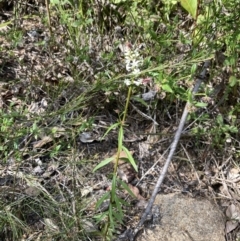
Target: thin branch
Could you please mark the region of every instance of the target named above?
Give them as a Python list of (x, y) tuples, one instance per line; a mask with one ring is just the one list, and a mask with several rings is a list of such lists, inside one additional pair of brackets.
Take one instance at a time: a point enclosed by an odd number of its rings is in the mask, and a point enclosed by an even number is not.
[[(156, 184), (153, 192), (146, 208), (138, 224), (133, 233), (130, 240), (133, 241), (135, 236), (138, 232), (144, 223), (148, 214), (149, 214), (151, 210), (156, 197), (160, 187), (165, 177), (173, 156), (182, 133), (183, 128), (185, 124), (188, 113), (189, 108), (192, 104), (189, 102), (187, 102), (184, 109), (178, 128), (171, 145), (170, 151), (164, 166), (161, 174)], [(192, 93), (193, 97), (194, 97), (198, 90), (201, 84), (205, 78), (206, 77), (207, 69), (210, 65), (210, 61), (208, 60), (203, 64), (203, 69), (196, 81), (196, 83), (192, 91)]]
[(47, 13), (48, 22), (49, 28), (50, 37), (52, 37), (52, 30), (51, 19), (49, 5), (49, 0), (45, 0), (46, 9)]

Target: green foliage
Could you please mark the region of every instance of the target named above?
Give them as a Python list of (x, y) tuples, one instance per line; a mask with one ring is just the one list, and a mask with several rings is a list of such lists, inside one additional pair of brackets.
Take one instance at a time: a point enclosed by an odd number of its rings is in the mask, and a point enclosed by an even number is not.
[(122, 146), (122, 150), (127, 154), (127, 160), (129, 161), (136, 172), (138, 171), (138, 169), (134, 159), (133, 159), (132, 155), (126, 147)]
[(224, 121), (222, 115), (218, 115), (217, 117), (215, 126), (211, 129), (211, 133), (213, 137), (213, 144), (217, 146), (223, 146), (228, 138), (231, 137), (232, 134), (234, 134), (238, 133), (238, 129), (235, 125), (231, 125), (224, 123)]
[[(77, 150), (76, 156), (80, 156), (84, 148), (89, 149), (87, 145), (81, 149), (77, 144), (79, 133), (93, 129), (97, 120), (96, 116), (104, 110), (110, 113), (114, 120), (118, 117), (116, 123), (109, 125), (102, 138), (118, 130), (117, 151), (114, 157), (106, 158), (94, 167), (85, 160), (86, 166), (95, 173), (112, 162), (111, 185), (104, 195), (100, 197), (96, 204), (96, 210), (100, 210), (104, 203), (108, 204), (107, 210), (93, 215), (101, 230), (101, 236), (106, 240), (112, 240), (119, 225), (124, 224), (124, 208), (129, 204), (119, 196), (119, 192), (124, 190), (134, 198), (134, 194), (126, 183), (118, 178), (119, 161), (130, 163), (134, 170), (138, 171), (137, 164), (124, 142), (127, 116), (132, 112), (130, 102), (137, 103), (139, 109), (152, 113), (168, 112), (168, 120), (181, 114), (182, 107), (188, 100), (192, 105), (189, 126), (191, 134), (204, 142), (211, 143), (214, 148), (224, 149), (227, 141), (238, 137), (239, 124), (238, 117), (240, 111), (239, 96), (239, 75), (240, 23), (239, 16), (240, 8), (237, 1), (206, 1), (198, 6), (197, 0), (131, 1), (98, 1), (50, 0), (49, 8), (51, 13), (53, 34), (51, 40), (38, 41), (33, 48), (39, 47), (39, 53), (47, 52), (46, 56), (54, 56), (57, 60), (59, 52), (54, 48), (63, 45), (65, 54), (61, 61), (60, 69), (64, 66), (68, 66), (75, 83), (58, 82), (47, 86), (44, 75), (32, 73), (20, 96), (9, 105), (8, 94), (3, 87), (1, 98), (6, 99), (0, 112), (0, 156), (5, 163), (12, 160), (19, 162), (19, 169), (23, 168), (25, 159), (30, 163), (40, 154), (48, 161), (57, 160), (61, 163), (61, 169), (73, 164), (71, 176), (78, 167), (74, 166), (75, 156), (68, 157), (70, 151)], [(50, 239), (76, 240), (78, 235), (82, 238), (84, 225), (80, 224), (81, 215), (85, 215), (84, 198), (79, 193), (78, 186), (73, 191), (75, 200), (69, 198), (62, 184), (61, 188), (53, 190), (54, 196), (63, 195), (66, 201), (60, 205), (55, 202), (49, 191), (45, 192), (43, 186), (40, 196), (27, 197), (19, 191), (23, 198), (17, 201), (4, 200), (0, 207), (3, 211), (0, 216), (0, 230), (11, 230), (11, 240), (20, 240), (24, 234), (29, 232), (27, 225), (23, 220), (27, 219), (26, 214), (33, 210), (58, 222), (61, 232), (52, 235)], [(140, 42), (146, 46), (138, 52), (142, 57), (141, 61), (127, 60), (133, 71), (132, 63), (143, 63), (133, 72), (126, 69), (124, 52), (120, 52), (118, 46), (126, 41), (137, 47)], [(31, 113), (28, 108), (31, 101), (40, 97), (29, 94), (34, 84), (48, 97), (48, 101), (52, 103), (45, 113)], [(197, 96), (196, 100), (191, 99), (191, 90), (197, 77), (201, 72), (201, 64), (209, 58), (212, 62), (209, 79), (202, 86), (202, 93)], [(17, 49), (22, 47), (27, 35), (20, 26), (11, 29), (6, 38), (9, 43), (6, 48), (10, 58)], [(54, 138), (42, 148), (34, 148), (36, 142), (41, 141), (44, 136), (52, 137), (57, 134), (56, 126), (62, 126), (65, 137)], [(156, 96), (149, 101), (143, 99), (141, 95), (151, 89), (156, 91)], [(0, 28), (11, 27), (15, 20), (7, 21), (0, 24)], [(215, 89), (221, 79), (224, 88), (215, 95)], [(26, 20), (34, 17), (15, 13), (18, 19)], [(164, 116), (157, 117), (161, 122), (160, 132), (167, 121)], [(145, 86), (141, 85), (141, 79), (151, 78), (152, 82)], [(71, 239), (71, 230), (82, 229)], [(222, 52), (222, 60), (215, 59), (216, 52)], [(121, 37), (116, 37), (116, 27), (122, 30)], [(74, 177), (69, 181), (74, 186), (79, 181)], [(66, 97), (62, 94), (74, 86), (73, 90)], [(45, 15), (42, 15), (42, 23), (46, 24)], [(31, 60), (22, 58), (20, 64)], [(26, 212), (18, 213), (22, 206)], [(77, 160), (80, 167), (83, 160)], [(58, 28), (63, 32), (59, 37)], [(58, 43), (58, 38), (62, 38), (62, 43)], [(0, 72), (3, 82), (5, 76)], [(124, 152), (126, 156), (122, 157), (120, 152)], [(1, 71), (5, 68), (1, 63)], [(33, 61), (32, 66), (38, 65)], [(22, 102), (18, 107), (17, 101)], [(58, 160), (62, 156), (63, 160)]]
[(180, 0), (180, 2), (184, 9), (188, 11), (192, 16), (195, 20), (197, 17), (197, 12), (198, 4), (198, 0)]
[[(107, 217), (107, 221), (102, 230), (103, 235), (105, 240), (111, 240), (115, 232), (115, 227), (119, 224), (123, 224), (123, 216), (124, 218), (122, 207), (122, 203), (126, 203), (122, 199), (118, 197), (117, 193), (118, 187), (119, 189), (118, 182), (120, 182), (120, 185), (131, 195), (133, 195), (131, 191), (125, 183), (117, 178), (118, 163), (120, 159), (129, 162), (137, 172), (137, 166), (131, 154), (127, 148), (123, 146), (124, 129), (124, 125), (128, 109), (129, 101), (131, 97), (130, 92), (131, 94), (133, 86), (130, 85), (127, 98), (125, 107), (122, 119), (117, 123), (111, 126), (107, 131), (104, 136), (108, 133), (114, 128), (119, 127), (118, 136), (118, 148), (116, 156), (106, 159), (102, 161), (95, 167), (93, 171), (95, 171), (101, 168), (114, 161), (114, 168), (112, 178), (112, 183), (111, 190), (107, 193), (97, 202), (96, 207), (97, 209), (104, 201), (109, 200), (109, 204), (108, 211), (104, 215), (100, 217), (99, 221)], [(123, 151), (127, 154), (127, 158), (122, 158), (119, 154)]]
[(100, 162), (93, 170), (94, 172), (101, 168), (105, 166), (114, 160), (114, 157), (110, 157), (112, 158), (108, 158)]

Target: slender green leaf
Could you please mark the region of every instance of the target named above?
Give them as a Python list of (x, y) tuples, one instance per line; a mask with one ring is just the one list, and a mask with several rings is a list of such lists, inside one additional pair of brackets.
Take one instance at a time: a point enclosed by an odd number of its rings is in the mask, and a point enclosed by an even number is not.
[(113, 174), (112, 183), (112, 187), (111, 192), (112, 200), (115, 200), (116, 196), (116, 173)]
[(197, 17), (197, 12), (198, 0), (180, 0), (180, 2), (182, 6), (187, 12), (191, 14), (194, 19), (198, 18)]
[(135, 161), (132, 156), (128, 149), (126, 147), (122, 146), (122, 148), (125, 152), (127, 155), (127, 157), (129, 161), (133, 167), (136, 172), (138, 172), (138, 168), (135, 162)]
[(101, 219), (102, 220), (108, 216), (108, 211), (104, 212), (103, 212), (99, 214), (96, 215), (95, 214), (93, 218), (97, 221), (97, 225), (100, 221), (101, 223)]
[(191, 90), (189, 89), (187, 92), (187, 99), (189, 103), (193, 103), (193, 95)]
[(120, 184), (121, 184), (126, 191), (134, 198), (136, 198), (136, 197), (126, 183), (119, 179)]
[(110, 224), (113, 224), (113, 207), (111, 202), (109, 205), (109, 210), (108, 208), (109, 214), (109, 220)]
[(122, 206), (120, 200), (121, 199), (117, 197), (115, 200), (116, 202), (117, 213), (119, 214), (121, 219), (123, 219), (123, 215)]
[(111, 157), (109, 158), (108, 158), (100, 162), (93, 170), (93, 172), (94, 172), (99, 169), (106, 165), (115, 159), (113, 158), (115, 157)]
[(120, 126), (118, 136), (118, 144), (119, 146), (118, 147), (120, 151), (122, 149), (123, 135), (123, 128), (124, 127)]
[(104, 201), (104, 200), (109, 199), (110, 193), (108, 192), (106, 193), (97, 201), (95, 209), (96, 208), (97, 210), (100, 206)]
[[(119, 201), (122, 205), (130, 207), (128, 206), (130, 206), (132, 205), (122, 199), (119, 198)], [(135, 197), (135, 196), (134, 195), (134, 197)]]
[(120, 214), (116, 212), (113, 212), (113, 216), (114, 216), (117, 222), (123, 224), (122, 218)]
[(141, 98), (137, 96), (133, 96), (132, 99), (135, 101), (139, 102), (146, 107), (148, 107), (148, 104)]
[(123, 217), (123, 213), (121, 204), (120, 200), (121, 199), (117, 197), (115, 200), (116, 202), (117, 213), (121, 214), (119, 215)]
[(119, 123), (114, 123), (116, 124), (111, 125), (105, 133), (101, 139), (104, 139), (107, 134), (113, 129), (118, 127), (119, 125)]
[(123, 212), (122, 211), (120, 202), (117, 200), (116, 201), (117, 210), (113, 212), (113, 215), (118, 222), (119, 223), (121, 223), (122, 225), (123, 221)]

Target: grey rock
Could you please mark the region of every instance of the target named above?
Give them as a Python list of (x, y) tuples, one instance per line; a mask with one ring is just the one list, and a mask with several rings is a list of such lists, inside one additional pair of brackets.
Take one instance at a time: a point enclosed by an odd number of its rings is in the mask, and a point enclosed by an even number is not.
[(158, 195), (155, 201), (155, 204), (160, 205), (160, 209), (161, 217), (159, 224), (153, 229), (145, 229), (143, 233), (137, 238), (137, 241), (199, 241), (225, 241), (224, 233), (225, 223), (225, 218), (222, 212), (215, 203), (214, 204), (205, 198), (200, 199), (196, 199), (179, 194), (169, 194), (167, 195)]

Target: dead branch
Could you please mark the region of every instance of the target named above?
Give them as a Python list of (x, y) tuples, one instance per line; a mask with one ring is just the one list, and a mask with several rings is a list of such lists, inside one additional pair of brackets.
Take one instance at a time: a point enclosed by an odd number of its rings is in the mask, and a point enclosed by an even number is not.
[[(136, 235), (144, 223), (146, 219), (147, 216), (149, 215), (158, 192), (161, 185), (166, 175), (167, 171), (172, 159), (176, 149), (178, 143), (182, 133), (183, 128), (185, 124), (188, 113), (189, 108), (190, 110), (191, 103), (187, 102), (184, 109), (179, 125), (170, 148), (169, 154), (166, 161), (161, 174), (160, 175), (154, 189), (150, 199), (146, 208), (137, 226), (134, 230), (133, 233), (130, 238), (130, 241), (133, 241)], [(206, 77), (207, 69), (208, 68), (210, 64), (210, 60), (207, 60), (204, 64), (201, 72), (199, 76), (196, 80), (196, 83), (192, 91), (192, 93), (193, 97), (194, 97), (198, 90), (201, 84)]]

